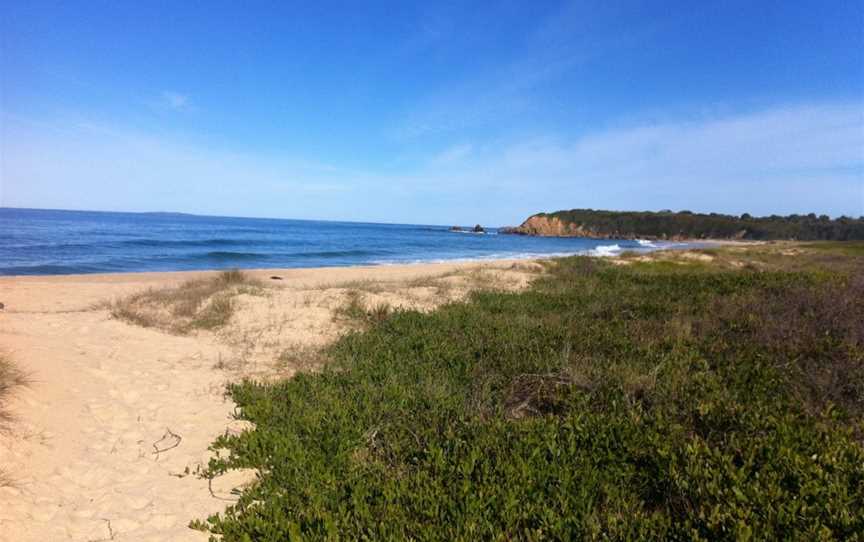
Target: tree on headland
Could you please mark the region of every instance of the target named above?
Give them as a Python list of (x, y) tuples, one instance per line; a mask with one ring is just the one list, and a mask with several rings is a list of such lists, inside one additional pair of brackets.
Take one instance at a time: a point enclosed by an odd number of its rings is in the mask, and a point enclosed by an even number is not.
[[(864, 219), (845, 216), (833, 219), (825, 215), (818, 216), (814, 213), (783, 216), (773, 214), (766, 217), (755, 217), (746, 212), (738, 216), (713, 213), (705, 214), (684, 210), (677, 212), (666, 210), (658, 212), (643, 211), (631, 212), (609, 211), (586, 209), (575, 209), (539, 214), (533, 216), (559, 220), (570, 228), (574, 235), (605, 237), (672, 239), (711, 239), (788, 240), (813, 241), (818, 240), (864, 240)], [(532, 233), (515, 228), (507, 231), (511, 233)]]

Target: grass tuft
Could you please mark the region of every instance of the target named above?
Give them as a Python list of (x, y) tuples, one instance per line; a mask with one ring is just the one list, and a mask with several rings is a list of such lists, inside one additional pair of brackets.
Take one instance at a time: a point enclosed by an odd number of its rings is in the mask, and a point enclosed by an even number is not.
[(374, 324), (382, 322), (388, 318), (393, 311), (392, 307), (387, 303), (378, 303), (373, 306), (367, 308), (363, 293), (357, 290), (352, 289), (347, 292), (345, 302), (334, 311), (334, 317), (347, 322), (358, 328), (364, 328)]
[(197, 329), (213, 330), (223, 326), (229, 322), (236, 309), (235, 297), (242, 294), (259, 295), (264, 291), (260, 282), (237, 270), (231, 270), (222, 272), (211, 278), (191, 280), (173, 288), (152, 289), (117, 300), (109, 304), (112, 317), (143, 327), (151, 327), (178, 334), (187, 334)]
[(236, 269), (221, 271), (217, 277), (217, 281), (227, 285), (233, 285), (248, 284), (252, 282), (258, 283), (249, 278), (246, 274), (241, 271)]
[(283, 370), (296, 370), (310, 372), (315, 372), (320, 370), (329, 362), (329, 358), (322, 348), (316, 346), (297, 344), (284, 348), (277, 357), (277, 368)]
[[(14, 390), (17, 388), (28, 385), (30, 381), (27, 375), (17, 367), (5, 353), (0, 352), (0, 433), (4, 433), (10, 430), (14, 417), (8, 410), (8, 403)], [(12, 484), (12, 478), (0, 467), (0, 487), (8, 486)]]
[(8, 429), (9, 425), (13, 418), (7, 409), (8, 402), (14, 389), (19, 387), (28, 385), (29, 379), (26, 374), (17, 367), (6, 354), (0, 352), (0, 430)]

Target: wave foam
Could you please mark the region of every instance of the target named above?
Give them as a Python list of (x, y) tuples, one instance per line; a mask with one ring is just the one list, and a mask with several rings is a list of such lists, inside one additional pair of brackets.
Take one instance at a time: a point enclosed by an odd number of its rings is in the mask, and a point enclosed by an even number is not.
[(603, 245), (599, 246), (588, 252), (591, 256), (605, 257), (609, 257), (617, 255), (622, 249), (617, 243), (612, 245)]

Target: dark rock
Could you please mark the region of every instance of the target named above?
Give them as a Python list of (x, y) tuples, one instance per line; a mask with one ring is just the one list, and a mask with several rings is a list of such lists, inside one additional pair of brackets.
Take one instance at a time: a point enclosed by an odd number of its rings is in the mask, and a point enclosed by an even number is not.
[(513, 227), (507, 226), (509, 227), (503, 227), (498, 229), (498, 234), (526, 235), (525, 233), (517, 227)]
[(270, 279), (275, 280), (282, 280), (284, 279), (280, 276), (271, 276)]
[(449, 228), (449, 231), (454, 232), (459, 232), (463, 231), (462, 227), (458, 226), (453, 226)]
[(485, 233), (485, 229), (480, 225), (478, 224), (471, 230), (475, 233)]

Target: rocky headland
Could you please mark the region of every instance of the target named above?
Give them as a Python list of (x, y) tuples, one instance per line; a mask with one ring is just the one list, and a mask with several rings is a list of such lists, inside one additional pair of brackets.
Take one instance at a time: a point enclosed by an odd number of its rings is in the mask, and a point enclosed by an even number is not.
[(714, 213), (705, 214), (688, 211), (609, 211), (586, 209), (575, 209), (550, 213), (539, 213), (530, 217), (519, 226), (501, 228), (498, 233), (537, 236), (576, 237), (603, 239), (637, 239), (678, 241), (714, 239), (719, 240), (827, 240), (842, 241), (864, 239), (864, 217), (858, 218), (846, 217), (832, 218), (826, 215), (799, 215), (755, 217), (745, 213), (739, 216)]

